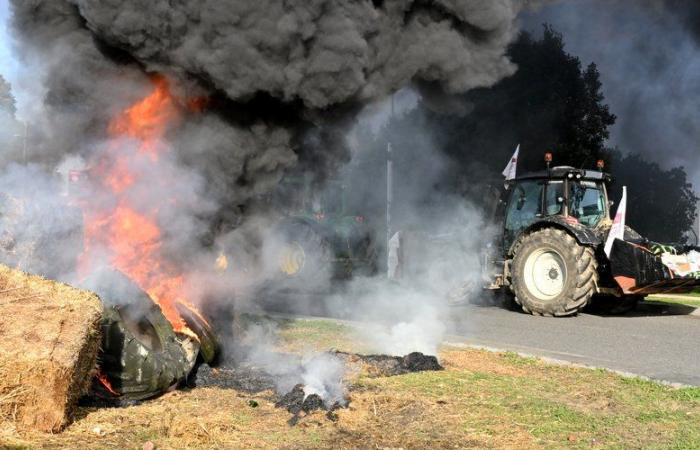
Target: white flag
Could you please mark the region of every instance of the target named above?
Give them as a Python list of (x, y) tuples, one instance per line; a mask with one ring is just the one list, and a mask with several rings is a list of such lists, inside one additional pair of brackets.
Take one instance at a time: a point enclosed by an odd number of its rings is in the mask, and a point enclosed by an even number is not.
[(623, 189), (623, 194), (612, 226), (609, 233), (604, 249), (607, 256), (610, 257), (611, 250), (615, 239), (624, 240), (625, 221), (626, 215), (627, 191), (625, 186)]
[(520, 147), (519, 143), (510, 161), (506, 167), (502, 174), (506, 179), (508, 181), (516, 178), (516, 174), (518, 158)]

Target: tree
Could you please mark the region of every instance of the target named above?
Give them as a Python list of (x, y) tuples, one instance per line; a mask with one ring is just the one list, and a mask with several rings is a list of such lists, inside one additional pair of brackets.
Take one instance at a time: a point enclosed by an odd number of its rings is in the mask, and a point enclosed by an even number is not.
[(596, 160), (604, 158), (617, 181), (610, 196), (620, 195), (616, 189), (624, 184), (629, 187), (631, 207), (630, 222), (641, 234), (658, 241), (681, 241), (695, 218), (697, 200), (683, 168), (666, 170), (635, 155), (623, 157), (621, 153), (604, 147), (616, 118), (605, 103), (597, 65), (593, 64), (582, 70), (580, 59), (566, 52), (562, 35), (546, 25), (542, 38), (538, 40), (523, 32), (509, 48), (509, 56), (518, 66), (518, 72), (488, 89), (480, 89), (450, 98), (451, 110), (465, 111), (462, 115), (437, 112), (433, 100), (419, 102), (418, 107), (408, 113), (391, 118), (375, 139), (363, 143), (364, 156), (355, 162), (356, 169), (352, 176), (359, 186), (354, 192), (365, 193), (358, 197), (363, 208), (373, 204), (378, 212), (384, 206), (382, 198), (371, 203), (371, 187), (384, 184), (386, 142), (392, 142), (394, 149), (394, 167), (399, 185), (395, 197), (396, 209), (410, 197), (412, 204), (431, 205), (436, 193), (461, 195), (487, 208), (492, 201), (483, 185), (490, 182), (502, 183), (501, 173), (517, 144), (522, 144), (518, 172), (544, 169), (544, 151), (553, 151), (555, 164), (594, 169)]
[(622, 186), (628, 186), (627, 224), (645, 237), (658, 242), (681, 243), (686, 242), (686, 233), (692, 226), (696, 218), (696, 208), (698, 200), (683, 168), (679, 167), (664, 171), (658, 164), (644, 160), (641, 156), (635, 154), (623, 155), (618, 151), (611, 151), (611, 159), (614, 165), (614, 185), (610, 195), (617, 200), (621, 194)]
[(542, 157), (546, 151), (554, 152), (555, 164), (593, 167), (597, 159), (603, 154), (605, 141), (616, 118), (605, 104), (597, 68), (594, 63), (582, 71), (580, 59), (566, 52), (562, 35), (545, 24), (542, 38), (537, 40), (524, 31), (509, 48), (509, 57), (519, 66), (516, 74), (491, 88), (474, 90), (462, 96), (460, 100), (472, 112), (464, 117), (446, 117), (433, 113), (433, 123), (442, 137), (442, 146), (455, 161), (467, 167), (477, 159), (496, 173), (500, 172), (518, 143), (522, 146), (520, 170), (532, 170), (542, 168)]
[(14, 117), (16, 110), (16, 102), (14, 97), (11, 91), (11, 85), (6, 81), (2, 75), (0, 75), (0, 110)]

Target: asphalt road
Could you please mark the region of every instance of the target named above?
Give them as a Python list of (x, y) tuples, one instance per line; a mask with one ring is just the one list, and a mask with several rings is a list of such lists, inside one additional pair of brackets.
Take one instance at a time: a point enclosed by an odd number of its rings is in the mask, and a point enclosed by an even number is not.
[(454, 335), (449, 340), (541, 356), (641, 375), (658, 380), (700, 386), (700, 316), (690, 315), (692, 308), (684, 307), (668, 307), (644, 304), (637, 312), (622, 316), (603, 316), (583, 314), (570, 318), (548, 318), (531, 316), (497, 307), (475, 306), (471, 305), (454, 307), (453, 322)]

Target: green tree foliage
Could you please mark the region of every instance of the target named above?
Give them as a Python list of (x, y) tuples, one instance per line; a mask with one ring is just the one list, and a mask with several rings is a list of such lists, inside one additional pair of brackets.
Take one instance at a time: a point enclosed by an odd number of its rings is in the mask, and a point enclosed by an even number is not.
[(542, 39), (536, 40), (528, 33), (522, 33), (509, 49), (509, 56), (518, 66), (518, 73), (491, 88), (474, 90), (462, 96), (461, 101), (472, 111), (466, 116), (446, 119), (434, 114), (434, 122), (443, 140), (443, 145), (456, 161), (468, 162), (477, 158), (494, 172), (500, 171), (518, 143), (522, 146), (520, 170), (532, 170), (543, 167), (542, 157), (546, 151), (554, 152), (555, 164), (579, 167), (594, 167), (595, 161), (604, 153), (604, 144), (609, 135), (609, 127), (615, 123), (615, 117), (604, 103), (597, 67), (593, 63), (582, 71), (580, 59), (565, 52), (562, 35), (545, 25)]
[(12, 116), (14, 116), (16, 112), (16, 104), (15, 99), (11, 91), (11, 87), (9, 83), (0, 75), (0, 110)]
[[(688, 182), (686, 173), (682, 167), (664, 170), (657, 164), (644, 160), (641, 156), (634, 154), (623, 155), (617, 151), (612, 151), (610, 156), (613, 164), (615, 180), (610, 195), (618, 202), (624, 185), (628, 187), (627, 223), (644, 237), (658, 242), (686, 242), (686, 231), (692, 227), (696, 217), (696, 206), (699, 199), (695, 194), (692, 185)], [(690, 242), (695, 244), (694, 237)]]
[(546, 151), (554, 152), (554, 164), (594, 169), (597, 159), (605, 159), (617, 180), (610, 195), (617, 201), (623, 184), (629, 187), (631, 204), (629, 223), (650, 239), (673, 242), (680, 241), (695, 219), (697, 200), (682, 168), (666, 170), (637, 156), (621, 157), (620, 153), (606, 149), (605, 144), (616, 118), (605, 103), (599, 73), (595, 63), (583, 69), (580, 60), (566, 52), (562, 35), (546, 25), (541, 40), (523, 32), (509, 48), (509, 57), (519, 66), (516, 73), (491, 88), (474, 90), (449, 99), (452, 110), (462, 110), (463, 114), (440, 114), (433, 101), (430, 108), (422, 101), (415, 110), (391, 119), (375, 139), (359, 143), (362, 148), (369, 149), (355, 164), (353, 178), (359, 186), (356, 191), (363, 207), (371, 205), (379, 212), (383, 206), (382, 200), (371, 202), (371, 189), (384, 183), (386, 142), (393, 143), (397, 187), (396, 202), (400, 206), (408, 196), (413, 204), (430, 204), (435, 199), (425, 191), (461, 195), (487, 207), (493, 200), (486, 195), (485, 183), (500, 184), (502, 171), (519, 142), (521, 146), (519, 173), (544, 168), (543, 156)]

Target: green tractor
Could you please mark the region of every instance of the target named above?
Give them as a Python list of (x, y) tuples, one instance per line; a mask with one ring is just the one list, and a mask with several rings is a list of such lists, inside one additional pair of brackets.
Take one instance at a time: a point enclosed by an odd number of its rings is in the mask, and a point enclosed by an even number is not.
[(672, 258), (688, 260), (688, 252), (694, 249), (659, 245), (644, 239), (628, 227), (624, 227), (624, 239), (614, 239), (609, 256), (603, 249), (612, 225), (608, 192), (611, 176), (602, 171), (603, 165), (601, 160), (597, 170), (586, 170), (569, 167), (553, 167), (541, 172), (526, 174), (506, 183), (505, 207), (502, 211), (503, 231), (496, 243), (491, 245), (484, 258), (484, 275), (490, 289), (504, 289), (526, 313), (547, 316), (573, 316), (590, 304), (594, 298), (608, 307), (608, 312), (619, 313), (632, 309), (639, 300), (650, 294), (673, 292), (688, 292), (700, 286), (700, 280), (692, 274), (680, 273), (667, 263)]
[(346, 190), (342, 183), (335, 181), (329, 181), (321, 191), (313, 189), (308, 177), (287, 178), (283, 183), (283, 191), (287, 197), (283, 203), (288, 206), (285, 215), (274, 228), (271, 249), (268, 253), (273, 259), (277, 275), (273, 279), (273, 283), (276, 287), (306, 291), (326, 291), (330, 285), (329, 281), (346, 280), (359, 275), (374, 275), (377, 270), (377, 257), (375, 245), (369, 225), (365, 217), (347, 209)]

